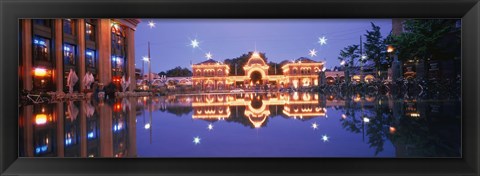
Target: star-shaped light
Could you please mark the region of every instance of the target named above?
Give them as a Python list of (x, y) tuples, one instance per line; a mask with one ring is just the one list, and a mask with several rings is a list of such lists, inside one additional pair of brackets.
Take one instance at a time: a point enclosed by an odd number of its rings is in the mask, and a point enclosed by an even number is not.
[(340, 63), (340, 65), (343, 65), (341, 66), (345, 65), (345, 60), (342, 60)]
[(317, 55), (316, 53), (318, 52), (314, 49), (310, 50), (309, 49), (309, 54), (312, 58), (313, 57)]
[(197, 136), (198, 137), (194, 137), (193, 143), (196, 145), (200, 143), (201, 139), (201, 138)]
[(213, 55), (209, 52), (205, 54), (205, 57), (208, 59), (212, 59)]
[(213, 127), (215, 127), (211, 124), (209, 124), (207, 128), (209, 129), (207, 130), (213, 130)]
[(321, 45), (323, 45), (327, 44), (327, 38), (326, 40), (325, 36), (321, 36), (323, 37), (319, 37), (319, 41), (317, 42)]
[(314, 130), (318, 129), (318, 125), (315, 121), (313, 124), (312, 122), (312, 127)]
[(322, 135), (322, 138), (323, 142), (328, 142), (330, 137), (325, 134), (326, 135)]
[(153, 21), (149, 21), (148, 24), (150, 28), (151, 28), (155, 27), (155, 23)]
[(145, 56), (144, 58), (143, 56), (143, 61), (148, 62), (151, 60), (149, 58)]
[(195, 39), (190, 41), (190, 46), (192, 46), (192, 48), (195, 48), (199, 47), (199, 41), (196, 40), (198, 39)]

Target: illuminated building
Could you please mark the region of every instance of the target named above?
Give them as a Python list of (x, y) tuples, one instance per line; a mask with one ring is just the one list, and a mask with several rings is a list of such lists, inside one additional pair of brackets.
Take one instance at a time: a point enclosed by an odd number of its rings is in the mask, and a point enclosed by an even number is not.
[(332, 103), (330, 106), (335, 106), (345, 103), (327, 101), (326, 103), (319, 103), (322, 102), (317, 94), (301, 93), (297, 93), (291, 94), (284, 93), (264, 94), (247, 93), (243, 94), (222, 94), (214, 95), (210, 94), (204, 95), (196, 95), (192, 97), (192, 101), (193, 113), (192, 118), (210, 121), (225, 120), (231, 120), (237, 116), (248, 119), (249, 125), (255, 128), (259, 128), (265, 125), (265, 123), (274, 110), (276, 106), (283, 106), (283, 114), (292, 118), (304, 118), (323, 117), (326, 115), (326, 111), (325, 107)]
[(301, 57), (303, 58), (298, 59), (291, 63), (286, 63), (286, 64), (282, 66), (283, 73), (285, 77), (286, 83), (287, 84), (294, 87), (295, 88), (313, 86), (318, 86), (318, 72), (322, 70), (324, 65), (323, 63), (314, 61), (310, 59)]
[[(75, 71), (79, 79), (74, 88), (74, 92), (81, 92), (84, 88), (82, 80), (87, 72), (91, 72), (94, 76), (95, 80), (106, 85), (112, 82), (119, 84), (121, 78), (124, 74), (130, 78), (135, 78), (134, 32), (137, 25), (140, 21), (136, 19), (20, 19), (20, 52), (19, 67), (20, 89), (60, 92), (68, 90), (66, 83), (68, 75), (71, 69)], [(135, 89), (135, 81), (131, 81), (131, 90)]]
[(314, 61), (307, 58), (300, 58), (292, 62), (287, 62), (281, 67), (283, 71), (283, 75), (269, 75), (268, 70), (269, 70), (269, 66), (264, 58), (257, 52), (250, 52), (250, 57), (246, 63), (242, 67), (245, 74), (240, 76), (236, 75), (235, 76), (229, 75), (230, 69), (228, 65), (211, 59), (197, 64), (192, 64), (193, 76), (193, 85), (198, 90), (220, 90), (229, 89), (235, 86), (242, 85), (246, 87), (271, 84), (286, 86), (292, 86), (296, 88), (314, 86), (318, 85), (318, 72), (323, 69), (323, 63)]
[(226, 88), (227, 81), (229, 70), (228, 66), (212, 59), (208, 60), (192, 66), (193, 74), (193, 85), (196, 89), (207, 90), (221, 90)]

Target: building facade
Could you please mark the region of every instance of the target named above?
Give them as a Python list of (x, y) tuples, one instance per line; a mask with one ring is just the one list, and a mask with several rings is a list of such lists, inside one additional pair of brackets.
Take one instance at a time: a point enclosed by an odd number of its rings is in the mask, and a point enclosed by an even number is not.
[[(78, 82), (74, 85), (74, 92), (80, 92), (86, 89), (82, 81), (86, 73), (92, 73), (95, 80), (106, 85), (112, 82), (118, 85), (120, 84), (121, 77), (125, 75), (126, 79), (135, 79), (135, 57), (134, 43), (135, 37), (134, 32), (137, 25), (140, 21), (136, 19), (20, 19), (20, 30), (19, 71), (20, 79), (19, 86), (21, 90), (36, 90), (48, 92), (66, 92), (68, 89), (66, 85), (70, 72), (75, 72), (78, 78)], [(131, 81), (130, 90), (135, 89), (135, 81)]]
[(314, 61), (307, 58), (300, 58), (294, 61), (284, 63), (282, 67), (283, 73), (282, 75), (269, 75), (268, 71), (270, 67), (267, 63), (265, 58), (262, 58), (260, 54), (256, 52), (251, 52), (248, 61), (242, 67), (244, 71), (245, 75), (229, 75), (230, 69), (228, 65), (211, 59), (197, 64), (192, 64), (192, 69), (193, 75), (192, 79), (194, 88), (198, 90), (220, 90), (231, 89), (235, 87), (242, 87), (247, 88), (256, 86), (277, 85), (281, 87), (292, 87), (296, 88), (314, 86), (318, 86), (318, 72), (323, 69), (323, 63)]

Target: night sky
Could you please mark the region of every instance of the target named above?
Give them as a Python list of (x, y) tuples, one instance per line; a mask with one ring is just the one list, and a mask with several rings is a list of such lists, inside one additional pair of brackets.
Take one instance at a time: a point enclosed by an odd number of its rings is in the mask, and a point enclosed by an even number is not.
[[(152, 72), (158, 73), (178, 66), (190, 68), (190, 62), (198, 63), (206, 60), (205, 53), (210, 52), (215, 60), (220, 61), (230, 58), (235, 58), (254, 50), (265, 53), (269, 61), (280, 62), (284, 60), (292, 60), (301, 57), (307, 57), (317, 61), (327, 60), (327, 69), (339, 65), (338, 55), (341, 49), (352, 44), (359, 44), (361, 35), (365, 34), (367, 30), (371, 30), (370, 21), (380, 26), (383, 38), (391, 32), (391, 19), (290, 19), (286, 20), (278, 19), (141, 19), (141, 23), (137, 27), (135, 34), (135, 46), (136, 68), (142, 68), (142, 58), (147, 55), (147, 42), (151, 43)], [(190, 47), (190, 41), (195, 39), (200, 42), (199, 48)], [(327, 40), (327, 45), (321, 45), (317, 42), (323, 35)], [(317, 52), (317, 56), (311, 57), (307, 54), (314, 48)], [(149, 21), (153, 21), (156, 26), (152, 28), (148, 25)], [(148, 67), (145, 63), (146, 72)]]

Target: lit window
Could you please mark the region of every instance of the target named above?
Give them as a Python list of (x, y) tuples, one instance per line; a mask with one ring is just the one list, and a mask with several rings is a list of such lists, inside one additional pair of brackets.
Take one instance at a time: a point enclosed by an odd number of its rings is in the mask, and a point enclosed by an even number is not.
[(75, 30), (74, 21), (71, 19), (64, 19), (63, 22), (63, 29), (64, 33), (68, 34), (73, 35), (75, 34)]
[(86, 66), (88, 67), (95, 68), (96, 64), (95, 54), (95, 50), (93, 50), (87, 49), (86, 52), (85, 56), (86, 62)]
[(73, 45), (68, 44), (64, 44), (64, 49), (63, 47), (64, 55), (64, 63), (70, 65), (74, 65), (76, 64), (75, 51), (75, 46)]
[(43, 61), (50, 61), (50, 40), (49, 40), (45, 38), (38, 37), (34, 37), (33, 42), (33, 59)]
[(86, 34), (86, 39), (91, 41), (95, 41), (95, 26), (93, 24), (87, 23), (86, 24), (85, 28), (86, 32), (85, 30)]

